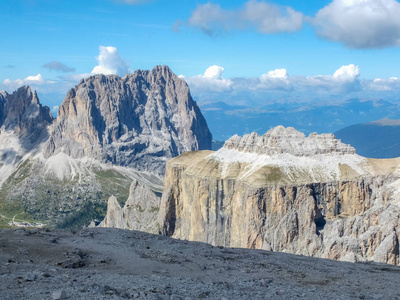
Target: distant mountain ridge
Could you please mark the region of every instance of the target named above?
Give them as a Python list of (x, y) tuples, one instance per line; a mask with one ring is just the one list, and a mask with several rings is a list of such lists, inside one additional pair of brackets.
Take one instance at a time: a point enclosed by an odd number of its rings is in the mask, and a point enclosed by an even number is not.
[[(323, 103), (317, 102), (303, 103), (291, 102), (275, 103), (259, 106), (250, 106), (236, 105), (229, 102), (200, 103), (201, 109), (213, 134), (213, 138), (220, 141), (226, 140), (235, 134), (244, 135), (252, 132), (256, 132), (262, 134), (274, 127), (281, 125), (288, 127), (293, 127), (307, 134), (314, 132), (321, 133), (330, 133), (335, 132), (345, 127), (358, 123), (363, 123), (384, 118), (400, 119), (400, 107), (395, 101), (394, 103), (382, 100), (376, 101), (370, 100), (366, 101), (358, 99), (351, 99), (338, 103)], [(268, 104), (268, 98), (264, 101)]]
[(371, 122), (358, 124), (346, 127), (336, 132), (335, 131), (335, 136), (344, 142), (352, 145), (358, 154), (366, 157), (375, 158), (389, 158), (400, 157), (400, 119), (393, 120), (393, 119), (384, 118), (384, 119)]

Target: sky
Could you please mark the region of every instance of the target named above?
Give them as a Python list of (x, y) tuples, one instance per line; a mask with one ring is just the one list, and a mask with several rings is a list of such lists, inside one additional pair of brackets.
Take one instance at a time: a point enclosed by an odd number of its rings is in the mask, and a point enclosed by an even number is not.
[(214, 1), (164, 0), (56, 0), (15, 0), (0, 2), (0, 90), (11, 92), (26, 83), (38, 91), (41, 102), (55, 109), (62, 101), (67, 91), (79, 82), (80, 78), (99, 73), (120, 75), (140, 69), (151, 69), (156, 65), (168, 65), (172, 71), (188, 82), (193, 96), (200, 104), (221, 101), (231, 104), (241, 104), (257, 107), (274, 101), (309, 102), (322, 104), (356, 97), (368, 99), (389, 99), (400, 102), (400, 61), (399, 57), (400, 33), (400, 3), (395, 0), (326, 0), (238, 1), (232, 0)]

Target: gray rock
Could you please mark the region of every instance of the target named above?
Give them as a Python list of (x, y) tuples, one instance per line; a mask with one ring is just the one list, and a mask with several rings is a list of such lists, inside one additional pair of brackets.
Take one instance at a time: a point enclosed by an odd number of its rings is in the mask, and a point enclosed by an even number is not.
[(115, 197), (111, 196), (108, 201), (107, 209), (107, 213), (104, 219), (100, 224), (99, 227), (109, 227), (143, 231), (153, 233), (158, 233), (159, 229), (158, 222), (158, 216), (161, 198), (154, 193), (149, 187), (135, 180), (131, 183), (129, 197), (125, 203), (124, 207), (122, 209)]
[(65, 290), (57, 290), (52, 293), (52, 299), (55, 300), (67, 299), (68, 297), (68, 296)]
[(29, 272), (26, 276), (26, 281), (35, 281), (37, 277), (36, 273), (32, 272)]
[(50, 136), (44, 151), (44, 156), (49, 157), (62, 151), (74, 158), (90, 157), (102, 162), (108, 162), (116, 165), (133, 167), (137, 170), (152, 172), (159, 175), (164, 174), (165, 161), (186, 151), (210, 149), (212, 139), (206, 123), (197, 105), (191, 97), (187, 84), (179, 78), (166, 66), (158, 66), (150, 71), (137, 70), (134, 74), (127, 74), (123, 78), (113, 75), (106, 76), (102, 75), (91, 76), (69, 91), (67, 96), (60, 107), (57, 118), (50, 128)]

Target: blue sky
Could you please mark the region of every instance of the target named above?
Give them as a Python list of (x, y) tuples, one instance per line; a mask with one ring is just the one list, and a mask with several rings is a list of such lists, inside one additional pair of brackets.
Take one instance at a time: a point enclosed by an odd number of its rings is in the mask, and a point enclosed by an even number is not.
[(201, 102), (233, 98), (244, 94), (253, 95), (258, 100), (235, 100), (259, 105), (263, 101), (275, 101), (283, 98), (295, 101), (341, 99), (352, 97), (396, 97), (400, 91), (400, 62), (399, 58), (400, 32), (400, 3), (395, 0), (336, 0), (237, 1), (141, 0), (86, 0), (82, 1), (24, 0), (0, 1), (0, 90), (11, 92), (20, 85), (28, 84), (37, 89), (42, 101), (51, 106), (59, 104), (67, 90), (79, 82), (79, 77), (90, 75), (96, 67), (98, 72), (123, 74), (138, 69), (150, 69), (159, 64), (165, 64), (189, 83), (194, 97)]

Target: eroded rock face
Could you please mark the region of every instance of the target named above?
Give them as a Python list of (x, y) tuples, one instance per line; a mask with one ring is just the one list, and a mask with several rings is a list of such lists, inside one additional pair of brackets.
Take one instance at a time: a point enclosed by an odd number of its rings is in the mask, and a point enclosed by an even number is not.
[[(178, 238), (205, 242), (221, 246), (254, 248), (314, 256), (339, 260), (360, 261), (372, 260), (399, 265), (400, 210), (398, 186), (400, 182), (398, 173), (399, 159), (387, 160), (365, 159), (353, 153), (351, 147), (342, 145), (330, 135), (311, 135), (311, 146), (308, 138), (302, 137), (291, 129), (280, 127), (269, 132), (280, 132), (279, 141), (262, 153), (259, 141), (264, 137), (251, 138), (254, 134), (242, 139), (234, 137), (235, 144), (227, 141), (224, 147), (216, 152), (206, 151), (186, 153), (168, 162), (159, 220), (164, 234)], [(278, 140), (267, 133), (265, 141)], [(339, 150), (332, 148), (334, 144), (339, 145)], [(295, 150), (293, 144), (299, 145)]]
[[(41, 143), (45, 142), (48, 136), (46, 131), (53, 119), (50, 113), (50, 109), (46, 106), (41, 105), (37, 96), (36, 92), (32, 92), (29, 86), (24, 86), (10, 94), (4, 92), (0, 92), (0, 184), (1, 186), (15, 170), (16, 166), (23, 163), (21, 160), (25, 156), (37, 153)], [(14, 185), (13, 189), (17, 188)]]
[(7, 131), (13, 133), (19, 138), (31, 144), (35, 144), (43, 133), (43, 130), (51, 123), (53, 119), (51, 115), (49, 107), (40, 104), (36, 91), (32, 93), (30, 86), (23, 86), (11, 94), (4, 92), (0, 93), (0, 131), (3, 132)]
[(98, 75), (82, 80), (80, 84), (70, 91), (59, 109), (58, 116), (51, 129), (50, 137), (44, 152), (46, 157), (63, 152), (74, 158), (90, 157), (103, 162), (109, 162), (116, 165), (132, 167), (140, 171), (149, 171), (162, 176), (166, 160), (187, 151), (210, 149), (211, 145), (211, 136), (206, 123), (198, 107), (191, 97), (187, 84), (179, 78), (166, 66), (158, 66), (150, 71), (137, 70), (134, 74), (128, 74), (123, 77)]
[(158, 195), (147, 186), (134, 179), (130, 187), (129, 197), (122, 208), (114, 196), (112, 196), (108, 199), (107, 213), (104, 219), (100, 224), (99, 227), (107, 227), (125, 229), (143, 231), (151, 233), (159, 233), (159, 228), (157, 220), (160, 205), (161, 195)]
[(261, 136), (254, 132), (243, 136), (243, 137), (236, 135), (226, 141), (224, 147), (226, 149), (235, 149), (241, 152), (254, 153), (266, 155), (273, 155), (285, 153), (297, 156), (311, 156), (319, 154), (329, 154), (333, 153), (344, 154), (355, 154), (355, 149), (349, 145), (341, 143), (341, 141), (336, 139), (333, 134), (322, 134), (312, 133), (307, 137), (302, 133), (291, 127), (286, 128), (282, 126), (277, 126)]

